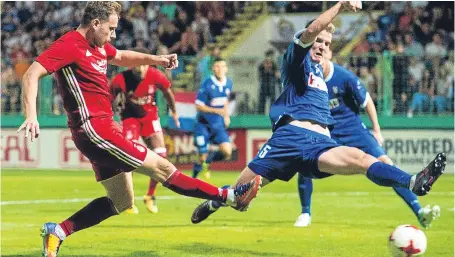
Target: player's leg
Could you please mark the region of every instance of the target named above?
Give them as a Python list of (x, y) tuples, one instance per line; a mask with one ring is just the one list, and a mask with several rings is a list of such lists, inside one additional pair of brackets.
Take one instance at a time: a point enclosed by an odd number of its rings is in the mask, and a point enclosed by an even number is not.
[(248, 197), (252, 194), (256, 194), (259, 188), (257, 187), (259, 176), (257, 176), (250, 181), (243, 185), (239, 185), (234, 188), (227, 189), (227, 188), (222, 189), (197, 179), (188, 176), (182, 173), (172, 164), (167, 160), (161, 157), (152, 151), (147, 149), (147, 154), (142, 166), (134, 170), (137, 172), (148, 176), (156, 180), (169, 189), (179, 194), (192, 197), (218, 201), (225, 203), (230, 206), (241, 207), (248, 205), (252, 198)]
[(394, 186), (408, 188), (418, 195), (423, 195), (427, 194), (433, 184), (444, 171), (446, 160), (445, 153), (438, 154), (436, 157), (427, 167), (417, 174), (412, 176), (394, 166), (383, 163), (372, 156), (356, 148), (343, 146), (340, 146), (329, 149), (318, 156), (318, 170), (331, 174), (345, 175), (364, 174), (373, 182), (379, 185), (392, 187)]
[[(150, 113), (142, 122), (141, 134), (144, 141), (147, 147), (156, 153), (163, 158), (167, 158), (167, 153), (165, 145), (163, 132), (161, 126), (160, 121), (156, 114)], [(150, 178), (147, 193), (144, 197), (144, 202), (148, 210), (152, 213), (158, 213), (158, 207), (156, 202), (156, 198), (155, 194), (158, 183), (155, 179)]]
[(204, 124), (196, 123), (194, 133), (194, 145), (196, 146), (199, 156), (199, 162), (195, 162), (193, 165), (192, 176), (194, 178), (196, 178), (200, 172), (204, 169), (204, 170), (208, 170), (208, 165), (206, 162), (208, 155), (208, 146), (209, 138), (210, 134), (207, 127)]
[[(122, 129), (123, 135), (129, 140), (133, 140), (131, 141), (138, 142), (139, 140), (141, 127), (140, 120), (136, 118), (127, 118), (122, 120)], [(130, 214), (138, 214), (139, 210), (136, 205), (133, 204), (132, 207), (126, 210), (125, 213)]]
[[(301, 147), (307, 143), (306, 138), (299, 135), (292, 126), (284, 126), (274, 132), (272, 136), (262, 148), (256, 156), (241, 173), (235, 184), (241, 184), (256, 177), (258, 175), (262, 177), (262, 181), (260, 186), (264, 186), (276, 179), (288, 181), (295, 175), (296, 171), (302, 168), (302, 151)], [(194, 210), (191, 219), (192, 223), (196, 224), (202, 222), (224, 205), (216, 201), (205, 201)], [(237, 210), (246, 211), (248, 204), (241, 208), (237, 208)]]
[(210, 174), (209, 165), (213, 162), (221, 161), (224, 160), (228, 160), (231, 158), (232, 154), (232, 145), (231, 145), (229, 136), (226, 130), (222, 129), (223, 130), (214, 131), (213, 135), (212, 136), (212, 142), (220, 147), (218, 151), (210, 152), (207, 157), (205, 161), (205, 162), (202, 163), (202, 172), (203, 172), (206, 179), (210, 179)]
[[(440, 208), (437, 204), (432, 207), (429, 205), (422, 207), (419, 201), (417, 196), (408, 188), (398, 187), (394, 186), (393, 188), (396, 193), (408, 206), (413, 212), (417, 218), (422, 227), (426, 228), (430, 227), (433, 220), (440, 216)], [(394, 165), (393, 164), (392, 160), (386, 155), (384, 154), (377, 158), (382, 162), (390, 165)]]
[(311, 200), (313, 189), (313, 182), (311, 178), (306, 177), (302, 174), (298, 172), (298, 189), (300, 202), (302, 207), (302, 211), (301, 213), (297, 219), (294, 225), (296, 227), (306, 227), (310, 225), (311, 223)]
[[(76, 232), (96, 225), (110, 217), (118, 214), (130, 208), (134, 202), (134, 197), (132, 180), (132, 176), (131, 172), (122, 172), (108, 179), (100, 181), (106, 190), (107, 196), (101, 197), (94, 200), (65, 220), (59, 224), (53, 223), (46, 223), (42, 226), (41, 231), (43, 239), (43, 255), (47, 257), (50, 256), (57, 256), (61, 244), (67, 237)], [(103, 167), (96, 167), (94, 164), (94, 169), (101, 169)], [(95, 172), (100, 172), (99, 170)]]

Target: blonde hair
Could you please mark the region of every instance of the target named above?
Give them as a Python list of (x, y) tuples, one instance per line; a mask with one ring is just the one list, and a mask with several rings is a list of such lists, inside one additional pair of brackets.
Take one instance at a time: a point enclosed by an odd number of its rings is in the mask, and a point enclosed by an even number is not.
[(106, 21), (108, 20), (110, 15), (115, 14), (119, 17), (121, 12), (122, 8), (120, 4), (114, 1), (88, 1), (86, 7), (85, 7), (81, 25), (83, 26), (87, 26), (91, 21), (95, 19), (99, 19), (101, 21)]
[(334, 23), (330, 23), (330, 25), (329, 23), (325, 29), (326, 31), (333, 34), (335, 32), (336, 28), (333, 24)]

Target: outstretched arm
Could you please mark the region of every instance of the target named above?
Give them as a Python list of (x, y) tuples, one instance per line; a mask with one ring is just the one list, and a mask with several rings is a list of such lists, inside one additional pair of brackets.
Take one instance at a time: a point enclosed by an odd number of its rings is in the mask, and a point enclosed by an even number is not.
[(36, 103), (38, 89), (39, 79), (44, 76), (48, 73), (46, 69), (38, 62), (34, 61), (32, 64), (24, 75), (22, 80), (23, 86), (23, 94), (22, 92), (24, 112), (26, 119), (16, 132), (19, 132), (23, 129), (25, 129), (25, 137), (27, 138), (30, 131), (31, 135), (31, 141), (38, 137), (40, 132), (39, 125), (37, 120)]
[(151, 55), (137, 52), (128, 50), (117, 50), (115, 57), (109, 61), (109, 63), (118, 66), (130, 67), (144, 65), (158, 65), (163, 67), (167, 69), (173, 69), (178, 67), (178, 63), (177, 54), (163, 55)]
[(312, 43), (316, 39), (317, 35), (327, 27), (332, 21), (335, 17), (345, 9), (354, 12), (362, 8), (361, 1), (340, 1), (332, 7), (324, 12), (315, 20), (310, 24), (306, 30), (302, 33), (300, 37), (300, 41), (304, 44)]

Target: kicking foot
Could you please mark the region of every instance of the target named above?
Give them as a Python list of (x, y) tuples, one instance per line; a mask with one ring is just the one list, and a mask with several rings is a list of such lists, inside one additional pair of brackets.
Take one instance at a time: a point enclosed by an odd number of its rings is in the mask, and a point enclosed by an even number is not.
[(234, 208), (235, 209), (243, 212), (248, 210), (249, 204), (257, 195), (261, 187), (262, 181), (262, 177), (258, 175), (257, 175), (248, 183), (236, 186), (236, 188), (234, 188), (234, 194), (235, 200), (233, 204), (227, 202), (227, 204)]
[(303, 213), (300, 215), (299, 216), (294, 225), (296, 227), (307, 227), (311, 225), (311, 217), (309, 213)]
[(58, 224), (48, 222), (50, 223), (45, 223), (40, 229), (43, 240), (42, 256), (45, 257), (56, 257), (59, 251), (59, 249), (63, 241), (57, 234), (56, 232), (56, 228)]
[(418, 213), (418, 220), (422, 227), (426, 228), (430, 228), (431, 226), (432, 221), (439, 217), (440, 217), (440, 213), (441, 211), (439, 206), (437, 205), (433, 206), (433, 208), (430, 207), (430, 205), (426, 205), (426, 206), (420, 209)]
[(446, 157), (445, 153), (439, 153), (432, 162), (429, 163), (427, 167), (417, 174), (413, 176), (412, 181), (412, 190), (416, 195), (421, 196), (427, 195), (430, 190), (432, 186), (435, 182), (444, 172), (446, 164)]
[(155, 196), (145, 195), (144, 198), (144, 204), (145, 204), (148, 211), (152, 213), (158, 213), (158, 207), (157, 205)]
[(191, 221), (193, 224), (197, 224), (205, 220), (212, 214), (218, 210), (220, 208), (214, 208), (212, 205), (210, 200), (206, 200), (208, 201), (205, 201), (201, 204), (194, 210), (192, 215), (191, 217)]

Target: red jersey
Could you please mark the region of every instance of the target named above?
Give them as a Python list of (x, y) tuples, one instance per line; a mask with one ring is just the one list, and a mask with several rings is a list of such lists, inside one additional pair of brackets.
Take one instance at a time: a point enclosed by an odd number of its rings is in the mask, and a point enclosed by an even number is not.
[(132, 69), (123, 72), (116, 75), (112, 81), (112, 93), (114, 98), (120, 93), (124, 93), (126, 99), (125, 100), (124, 107), (121, 112), (121, 119), (132, 118), (141, 118), (152, 112), (157, 114), (158, 110), (156, 104), (155, 95), (158, 89), (164, 91), (171, 87), (171, 83), (162, 72), (155, 68), (149, 67), (143, 80), (139, 73)]
[(36, 59), (49, 73), (53, 73), (58, 83), (58, 91), (62, 98), (65, 109), (68, 115), (68, 127), (79, 127), (91, 118), (99, 118), (112, 117), (113, 115), (110, 98), (108, 80), (106, 75), (107, 69), (107, 61), (115, 57), (117, 50), (112, 45), (108, 43), (102, 48), (91, 46), (87, 40), (77, 31), (72, 31), (67, 33), (54, 42), (53, 44)]

